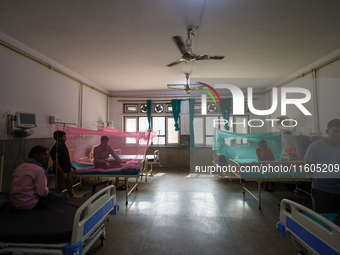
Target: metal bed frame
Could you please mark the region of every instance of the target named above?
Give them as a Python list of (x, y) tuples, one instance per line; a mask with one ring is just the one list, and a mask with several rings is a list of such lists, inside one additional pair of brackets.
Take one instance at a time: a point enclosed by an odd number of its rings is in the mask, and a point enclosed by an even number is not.
[[(103, 245), (105, 241), (105, 224), (108, 220), (109, 214), (115, 214), (119, 211), (119, 206), (117, 203), (115, 186), (111, 185), (99, 191), (88, 199), (84, 204), (79, 207), (74, 216), (73, 224), (72, 237), (70, 243), (49, 244), (29, 243), (0, 243), (0, 254), (11, 252), (16, 255), (31, 254), (72, 255), (84, 255), (99, 237)], [(83, 211), (85, 212), (84, 218), (80, 218)]]
[[(148, 165), (152, 165), (151, 166), (150, 170), (147, 171), (145, 176), (146, 176), (145, 182), (146, 181), (147, 183), (147, 176), (149, 173), (152, 178), (153, 174), (153, 165), (156, 164), (160, 167), (164, 167), (160, 164), (159, 159), (160, 159), (159, 154), (159, 150), (155, 150), (153, 156), (153, 160), (154, 161), (149, 161), (148, 160)], [(146, 158), (149, 160), (152, 156), (152, 155), (146, 155)], [(145, 175), (142, 175), (141, 178), (142, 181), (142, 177)]]
[[(340, 255), (340, 227), (319, 214), (306, 207), (287, 199), (283, 199), (281, 202), (280, 213), (280, 221), (275, 225), (282, 236), (289, 235), (292, 239), (294, 245), (300, 253), (298, 254), (327, 255)], [(287, 205), (289, 205), (291, 212), (287, 211)], [(310, 215), (312, 217), (308, 217), (306, 214)], [(315, 218), (319, 223), (314, 220)]]
[[(249, 178), (242, 176), (242, 173), (240, 169), (240, 164), (232, 160), (229, 160), (228, 165), (232, 167), (236, 167), (237, 171), (234, 172), (230, 171), (228, 176), (229, 180), (230, 181), (234, 179), (238, 179), (242, 185), (242, 191), (245, 196), (245, 192), (247, 192), (248, 193), (258, 201), (258, 208), (261, 209), (261, 184), (264, 182), (278, 182), (291, 183), (295, 183), (296, 185), (296, 189), (301, 191), (310, 195), (310, 194), (303, 190), (299, 188), (298, 189), (297, 183), (304, 182), (311, 182), (311, 178), (283, 178), (279, 177), (275, 178), (274, 177), (266, 178)], [(255, 194), (245, 187), (245, 181), (255, 181), (257, 182), (258, 190), (258, 198)], [(219, 166), (216, 162), (217, 161), (213, 161), (216, 167)], [(300, 163), (302, 162), (296, 161), (296, 163)], [(277, 164), (280, 161), (276, 161)], [(283, 162), (287, 163), (287, 160)], [(269, 163), (271, 162), (267, 162), (265, 163)]]
[[(118, 186), (119, 179), (120, 177), (124, 178), (126, 189), (126, 204), (128, 204), (128, 198), (130, 194), (134, 189), (138, 190), (138, 180), (141, 175), (143, 175), (144, 172), (147, 172), (148, 166), (148, 159), (146, 159), (141, 162), (138, 173), (134, 175), (125, 175), (115, 174), (117, 175), (110, 173), (112, 174), (85, 174), (87, 173), (76, 174), (73, 176), (80, 178), (80, 184), (83, 177), (99, 177), (97, 178), (106, 177), (116, 177), (116, 186)], [(132, 188), (129, 189), (129, 178), (135, 178), (135, 183)]]

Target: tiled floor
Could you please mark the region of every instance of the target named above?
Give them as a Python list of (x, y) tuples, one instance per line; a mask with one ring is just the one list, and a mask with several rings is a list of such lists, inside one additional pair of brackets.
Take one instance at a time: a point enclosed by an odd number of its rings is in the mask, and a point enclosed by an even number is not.
[[(286, 184), (276, 184), (276, 188), (274, 193), (263, 192), (262, 210), (258, 210), (258, 203), (254, 198), (246, 194), (244, 199), (239, 181), (230, 182), (226, 179), (214, 178), (189, 178), (187, 169), (172, 169), (160, 168), (154, 171), (154, 177), (148, 179), (147, 184), (143, 181), (139, 183), (139, 190), (131, 193), (129, 205), (125, 206), (125, 191), (117, 191), (118, 202), (120, 206), (119, 214), (110, 216), (110, 220), (106, 226), (107, 238), (105, 245), (101, 248), (99, 240), (93, 246), (87, 254), (117, 254), (121, 255), (128, 254), (182, 254), (212, 254), (216, 255), (223, 254), (253, 254), (288, 255), (297, 253), (290, 239), (282, 237), (276, 229), (275, 225), (279, 219), (279, 209), (278, 205), (282, 198), (289, 198), (310, 207), (311, 199), (306, 195), (302, 194), (298, 195), (287, 189)], [(247, 187), (251, 190), (256, 191), (257, 183), (246, 183)], [(83, 190), (77, 194), (82, 194)]]

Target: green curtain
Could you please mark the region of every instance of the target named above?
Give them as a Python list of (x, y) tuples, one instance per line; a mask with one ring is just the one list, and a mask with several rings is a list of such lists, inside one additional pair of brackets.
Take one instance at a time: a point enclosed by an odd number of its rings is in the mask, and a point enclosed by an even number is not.
[(172, 110), (175, 123), (174, 125), (175, 127), (175, 131), (179, 131), (180, 129), (178, 124), (178, 120), (180, 111), (181, 103), (181, 99), (177, 100), (178, 99), (173, 99), (171, 100), (172, 104)]
[(190, 121), (190, 146), (194, 147), (195, 146), (194, 133), (194, 127), (193, 123), (194, 119), (195, 100), (194, 98), (190, 98), (189, 101), (189, 105)]
[(229, 130), (230, 129), (229, 124), (229, 119), (231, 110), (231, 106), (232, 100), (231, 98), (223, 98), (225, 99), (221, 99), (222, 103), (222, 106), (220, 103), (220, 109), (223, 117), (227, 122), (224, 127), (225, 127), (225, 130)]
[(152, 130), (152, 124), (151, 109), (151, 100), (147, 100), (147, 117), (149, 126), (149, 130)]

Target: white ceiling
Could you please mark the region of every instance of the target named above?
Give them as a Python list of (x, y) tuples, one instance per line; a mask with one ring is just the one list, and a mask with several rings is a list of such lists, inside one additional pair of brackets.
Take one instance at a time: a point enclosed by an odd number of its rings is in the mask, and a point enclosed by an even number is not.
[[(200, 0), (98, 0), (94, 1), (74, 0), (67, 1), (53, 0), (0, 1), (0, 31), (28, 46), (90, 80), (111, 92), (130, 90), (167, 90), (166, 85), (172, 83), (185, 83), (184, 72), (191, 72), (191, 78), (199, 79), (216, 78), (267, 78), (271, 82), (287, 76), (328, 54), (340, 48), (340, 0), (334, 0)], [(192, 48), (196, 54), (225, 55), (223, 60), (200, 61), (169, 67), (165, 65), (181, 58), (181, 54), (171, 39), (175, 34), (186, 38), (186, 29), (199, 25)], [(265, 87), (270, 84), (257, 84), (258, 87)]]

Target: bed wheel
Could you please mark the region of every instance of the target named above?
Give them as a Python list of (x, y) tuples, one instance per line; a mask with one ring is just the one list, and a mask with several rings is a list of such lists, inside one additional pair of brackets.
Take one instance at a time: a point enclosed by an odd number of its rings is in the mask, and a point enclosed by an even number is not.
[(105, 236), (103, 233), (100, 237), (101, 242), (101, 246), (104, 246), (105, 242)]

